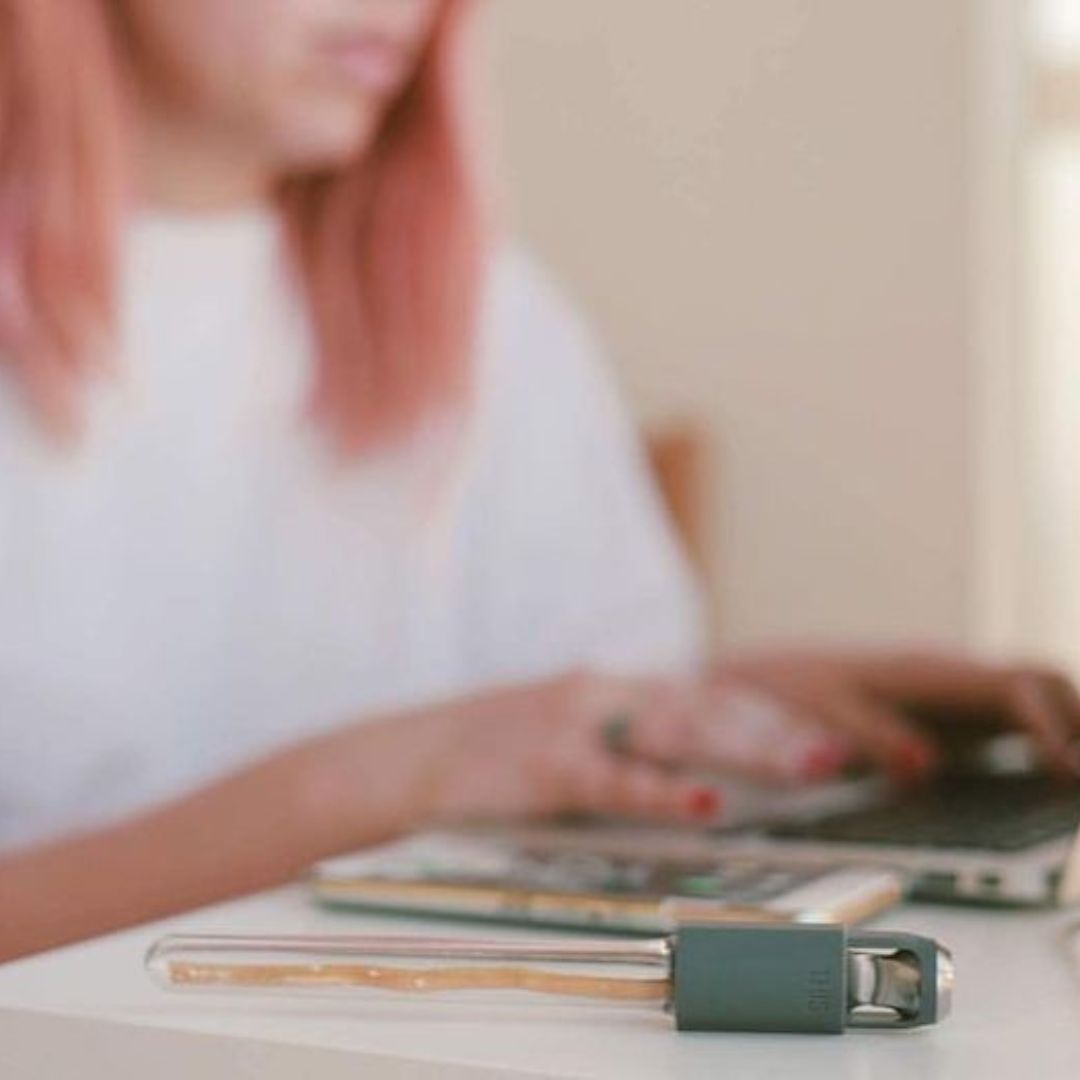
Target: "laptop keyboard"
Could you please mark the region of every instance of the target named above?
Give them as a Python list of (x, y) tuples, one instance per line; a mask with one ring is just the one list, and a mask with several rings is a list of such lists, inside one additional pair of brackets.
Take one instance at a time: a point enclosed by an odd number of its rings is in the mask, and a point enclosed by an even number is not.
[(769, 835), (779, 838), (865, 844), (1014, 852), (1069, 833), (1080, 827), (1080, 785), (1059, 782), (1043, 776), (958, 777), (927, 790), (906, 794), (872, 808), (845, 812), (805, 822), (786, 822), (769, 827)]

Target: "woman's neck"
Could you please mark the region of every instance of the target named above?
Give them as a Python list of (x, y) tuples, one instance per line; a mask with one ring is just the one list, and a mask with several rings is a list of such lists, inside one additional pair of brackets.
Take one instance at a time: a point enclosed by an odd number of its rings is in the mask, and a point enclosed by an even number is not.
[(252, 151), (239, 141), (171, 116), (164, 110), (148, 109), (141, 118), (139, 125), (138, 186), (143, 199), (154, 207), (189, 212), (221, 212), (267, 201), (273, 186), (271, 173)]

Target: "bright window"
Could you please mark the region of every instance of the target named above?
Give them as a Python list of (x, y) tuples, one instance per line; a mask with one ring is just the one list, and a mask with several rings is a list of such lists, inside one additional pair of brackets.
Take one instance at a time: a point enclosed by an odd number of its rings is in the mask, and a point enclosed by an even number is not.
[(1023, 435), (1022, 502), (1025, 521), (1021, 546), (1022, 570), (1016, 603), (1021, 643), (1080, 669), (1080, 0), (1036, 0), (1029, 4), (1029, 63), (1026, 79), (1025, 137), (1021, 155), (1022, 229), (1021, 322), (1020, 345)]

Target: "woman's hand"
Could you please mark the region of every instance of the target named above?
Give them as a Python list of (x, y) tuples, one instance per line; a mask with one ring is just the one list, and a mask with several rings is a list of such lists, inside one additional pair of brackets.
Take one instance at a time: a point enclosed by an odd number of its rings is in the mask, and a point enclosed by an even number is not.
[(338, 820), (378, 824), (386, 834), (477, 818), (517, 818), (575, 811), (673, 822), (716, 819), (723, 795), (710, 777), (736, 775), (763, 783), (788, 784), (830, 778), (850, 762), (868, 759), (899, 779), (914, 779), (934, 769), (939, 749), (925, 721), (1027, 730), (1047, 764), (1060, 772), (1077, 772), (1075, 740), (1080, 734), (1080, 698), (1071, 683), (1057, 672), (1021, 665), (995, 666), (933, 653), (773, 653), (719, 663), (699, 682), (630, 680), (583, 674), (512, 688), (351, 727), (324, 739), (323, 753), (332, 764)]
[(836, 738), (797, 725), (786, 728), (783, 740), (760, 736), (750, 694), (733, 703), (699, 687), (658, 680), (630, 680), (579, 674), (479, 696), (359, 725), (327, 737), (321, 750), (336, 779), (323, 782), (354, 822), (382, 821), (386, 832), (401, 832), (473, 818), (517, 818), (575, 811), (675, 822), (713, 820), (721, 809), (722, 793), (702, 774), (737, 773), (780, 783), (817, 776), (823, 755), (836, 760)]
[(790, 652), (717, 663), (710, 673), (714, 693), (741, 686), (769, 697), (790, 719), (829, 729), (847, 741), (847, 757), (869, 759), (899, 778), (915, 778), (933, 769), (940, 755), (930, 729), (965, 724), (1000, 730), (1012, 727), (1027, 732), (1045, 763), (1055, 771), (1069, 773), (1080, 771), (1076, 740), (1080, 737), (1080, 696), (1071, 682), (1059, 672), (1035, 665), (994, 665), (932, 652), (835, 653)]
[(1029, 731), (1048, 762), (1063, 770), (1076, 765), (1072, 742), (1080, 727), (1080, 703), (1073, 685), (1054, 672), (1020, 666), (997, 667), (935, 655), (775, 654), (719, 664), (695, 685), (580, 675), (519, 687), (353, 726), (284, 749), (231, 775), (128, 820), (5, 856), (0, 862), (0, 960), (289, 880), (314, 861), (407, 831), (474, 818), (505, 818), (579, 811), (672, 821), (712, 821), (722, 808), (722, 794), (703, 774), (741, 774), (778, 784), (828, 776), (854, 757), (865, 756), (906, 777), (933, 765), (934, 744), (905, 718), (908, 711), (939, 712)]

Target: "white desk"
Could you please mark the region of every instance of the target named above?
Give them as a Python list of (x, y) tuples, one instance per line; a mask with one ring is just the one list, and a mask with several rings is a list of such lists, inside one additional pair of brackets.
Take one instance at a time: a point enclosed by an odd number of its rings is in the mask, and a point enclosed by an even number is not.
[[(142, 972), (142, 955), (148, 943), (168, 929), (250, 932), (407, 932), (421, 923), (319, 911), (308, 905), (300, 888), (287, 888), (0, 967), (0, 1076), (5, 1080), (42, 1080), (152, 1077), (156, 1080), (230, 1078), (348, 1080), (550, 1077), (599, 1077), (638, 1080), (793, 1077), (838, 1080), (898, 1080), (1035, 1077), (1044, 1080), (1080, 1078), (1080, 986), (1062, 960), (1057, 937), (1067, 917), (907, 907), (892, 912), (881, 924), (934, 934), (952, 946), (958, 967), (954, 1015), (941, 1026), (914, 1032), (854, 1032), (843, 1036), (677, 1035), (662, 1014), (553, 1005), (464, 1005), (443, 1001), (387, 1001), (178, 994), (158, 990)], [(515, 934), (487, 928), (462, 932)]]

